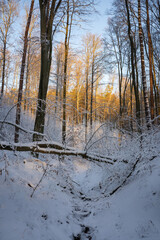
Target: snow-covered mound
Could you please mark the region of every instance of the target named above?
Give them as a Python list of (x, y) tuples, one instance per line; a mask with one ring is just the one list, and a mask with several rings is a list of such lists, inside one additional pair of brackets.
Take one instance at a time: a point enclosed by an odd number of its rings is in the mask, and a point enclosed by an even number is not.
[(138, 163), (134, 171), (124, 184), (113, 195), (109, 195), (110, 191), (117, 187), (119, 183), (116, 178), (117, 173), (113, 174), (114, 167), (103, 164), (97, 164), (73, 157), (67, 158), (61, 162), (53, 156), (49, 156), (41, 157), (41, 160), (33, 158), (29, 153), (17, 154), (10, 152), (1, 152), (0, 173), (0, 240), (27, 240), (31, 239), (38, 240), (60, 240), (79, 239), (83, 240), (87, 239), (98, 240), (137, 240), (141, 239), (160, 240), (160, 157), (155, 157), (149, 160), (143, 159)]

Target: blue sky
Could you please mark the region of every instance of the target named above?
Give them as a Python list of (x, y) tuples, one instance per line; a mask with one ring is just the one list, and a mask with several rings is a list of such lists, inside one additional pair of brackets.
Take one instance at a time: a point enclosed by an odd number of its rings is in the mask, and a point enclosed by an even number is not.
[(107, 13), (112, 6), (112, 4), (113, 0), (99, 0), (99, 2), (96, 8), (98, 10), (99, 14), (100, 15), (96, 14), (91, 18), (90, 28), (92, 32), (92, 33), (103, 34), (105, 28), (107, 24), (107, 18), (106, 11)]
[[(106, 28), (107, 24), (107, 17), (106, 12), (109, 12), (109, 9), (111, 9), (113, 0), (97, 0), (96, 10), (100, 13), (98, 14), (91, 14), (93, 15), (89, 17), (88, 22), (83, 23), (82, 26), (83, 27), (76, 27), (78, 26), (72, 28), (72, 37), (70, 43), (71, 41), (71, 46), (77, 48), (80, 44), (81, 46), (82, 37), (88, 32), (96, 34), (103, 36), (105, 28)], [(61, 38), (58, 34), (56, 37), (56, 40), (60, 38), (63, 42), (64, 39), (64, 37), (62, 34)]]
[[(98, 14), (92, 14), (92, 16), (90, 16), (88, 22), (84, 24), (82, 24), (82, 28), (78, 27), (73, 28), (72, 35), (73, 35), (71, 41), (71, 42), (75, 42), (75, 46), (78, 41), (78, 45), (82, 37), (87, 32), (89, 32), (100, 35), (103, 35), (105, 28), (107, 25), (107, 17), (106, 12), (111, 8), (113, 0), (96, 0), (97, 5), (96, 6), (96, 10), (100, 13)], [(30, 5), (30, 1), (26, 0), (22, 0), (20, 3), (20, 14), (23, 18), (24, 10), (22, 11), (21, 7), (22, 9), (26, 3), (29, 7)], [(22, 28), (18, 25), (21, 23), (21, 25), (23, 21), (24, 20), (20, 19), (19, 20), (16, 27), (16, 28), (17, 31)], [(38, 0), (35, 1), (35, 6), (38, 6)], [(23, 7), (21, 5), (22, 3)], [(63, 35), (62, 38), (63, 40)], [(17, 34), (19, 34), (18, 32)], [(59, 39), (59, 36), (58, 37)]]

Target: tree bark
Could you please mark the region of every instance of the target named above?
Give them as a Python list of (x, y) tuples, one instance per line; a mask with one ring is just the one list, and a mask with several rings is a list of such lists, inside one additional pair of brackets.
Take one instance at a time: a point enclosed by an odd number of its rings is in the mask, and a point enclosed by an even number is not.
[(3, 96), (4, 91), (5, 77), (5, 72), (6, 58), (6, 39), (4, 40), (3, 49), (3, 62), (2, 75), (2, 79), (1, 94), (1, 99)]
[(139, 128), (140, 126), (140, 106), (139, 95), (139, 91), (136, 82), (135, 71), (135, 67), (134, 54), (136, 54), (133, 38), (131, 30), (130, 15), (128, 4), (128, 0), (125, 0), (126, 7), (127, 13), (128, 29), (128, 34), (130, 42), (131, 54), (131, 61), (132, 73), (132, 77), (134, 89), (136, 104), (136, 117), (138, 125), (138, 129), (141, 129)]
[(154, 103), (153, 88), (153, 80), (152, 65), (153, 67), (152, 58), (152, 54), (153, 56), (152, 49), (152, 42), (150, 30), (150, 22), (149, 13), (148, 0), (146, 0), (146, 4), (147, 18), (147, 24), (148, 40), (149, 56), (149, 64), (150, 80), (150, 100), (151, 116), (152, 121), (154, 118)]
[[(28, 41), (28, 34), (31, 21), (32, 14), (34, 5), (34, 0), (32, 0), (31, 3), (29, 14), (25, 31), (24, 42), (23, 53), (21, 66), (20, 79), (19, 84), (18, 99), (16, 111), (16, 125), (18, 125), (20, 124), (21, 108), (22, 95), (23, 89), (24, 72), (25, 68), (26, 57)], [(15, 142), (17, 143), (19, 140), (19, 128), (15, 127)]]
[(140, 0), (138, 0), (138, 17), (139, 33), (140, 48), (141, 60), (141, 69), (142, 77), (143, 93), (144, 99), (145, 113), (145, 117), (148, 130), (149, 129), (151, 128), (151, 122), (150, 124), (151, 119), (149, 105), (147, 90), (146, 76), (145, 67), (144, 53), (143, 38), (142, 28), (141, 19), (141, 4)]
[[(66, 142), (66, 104), (67, 86), (67, 75), (68, 63), (68, 59), (69, 45), (71, 34), (72, 24), (74, 12), (75, 5), (73, 0), (72, 10), (70, 10), (70, 0), (67, 0), (67, 19), (66, 24), (65, 41), (65, 51), (64, 68), (64, 74), (63, 91), (63, 105), (62, 128), (62, 143), (65, 144)], [(70, 15), (70, 11), (72, 11), (71, 13)]]
[(68, 37), (69, 31), (69, 0), (67, 2), (67, 17), (65, 37), (65, 51), (64, 68), (64, 74), (63, 91), (63, 114), (62, 118), (63, 116), (62, 123), (62, 143), (65, 144), (66, 140), (66, 95), (67, 89), (66, 91), (67, 83), (67, 74), (68, 60), (68, 56), (69, 44), (68, 46), (69, 42), (67, 41), (69, 41)]
[(85, 89), (86, 87), (85, 91), (86, 89), (85, 94), (85, 142), (87, 142), (87, 135), (88, 121), (88, 78), (89, 72), (88, 74), (89, 69), (89, 65), (88, 67), (89, 63), (87, 59), (86, 74), (86, 81), (85, 85), (86, 83)]
[[(36, 115), (34, 127), (34, 131), (37, 132), (43, 133), (44, 131), (45, 118), (46, 102), (46, 101), (49, 79), (51, 65), (52, 55), (52, 27), (55, 16), (61, 4), (62, 0), (58, 0), (57, 6), (56, 4), (57, 0), (52, 0), (51, 5), (50, 7), (50, 1), (47, 1), (39, 0), (40, 10), (40, 18), (41, 38), (41, 68), (40, 77), (39, 88)], [(38, 135), (34, 134), (33, 137), (33, 141), (40, 141), (41, 139)]]
[(91, 84), (91, 92), (90, 107), (90, 122), (91, 132), (92, 134), (92, 130), (93, 118), (93, 95), (94, 81), (94, 72), (95, 74), (94, 67), (94, 55), (93, 58), (92, 65), (92, 69)]
[(102, 156), (94, 154), (94, 153), (91, 155), (84, 151), (80, 151), (76, 149), (70, 148), (69, 147), (67, 148), (64, 146), (54, 143), (43, 143), (41, 144), (37, 142), (38, 143), (34, 143), (22, 144), (12, 144), (5, 142), (0, 142), (0, 150), (17, 151), (27, 151), (37, 153), (49, 154), (53, 154), (63, 156), (79, 156), (83, 158), (89, 159), (94, 161), (101, 162), (114, 165), (113, 164), (117, 160), (106, 156)]

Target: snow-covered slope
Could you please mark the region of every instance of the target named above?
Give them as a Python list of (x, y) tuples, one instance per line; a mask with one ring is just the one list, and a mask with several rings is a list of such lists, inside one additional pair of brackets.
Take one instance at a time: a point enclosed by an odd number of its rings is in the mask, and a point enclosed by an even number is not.
[[(137, 240), (141, 239), (160, 240), (160, 157), (155, 157), (152, 161), (143, 159), (139, 162), (134, 172), (123, 186), (111, 196), (109, 196), (110, 189), (114, 189), (118, 183), (116, 179), (116, 174), (111, 178), (114, 168), (107, 165), (97, 164), (76, 158), (66, 158), (62, 163), (52, 156), (43, 157), (39, 160), (34, 158), (28, 153), (15, 154), (7, 152), (1, 153), (0, 172), (0, 240), (28, 240), (32, 239), (37, 240), (60, 240), (79, 239), (83, 240), (87, 239), (98, 240)], [(32, 197), (30, 197), (37, 185), (37, 187)], [(42, 179), (42, 177), (45, 171), (47, 172)], [(39, 180), (42, 180), (38, 186)]]

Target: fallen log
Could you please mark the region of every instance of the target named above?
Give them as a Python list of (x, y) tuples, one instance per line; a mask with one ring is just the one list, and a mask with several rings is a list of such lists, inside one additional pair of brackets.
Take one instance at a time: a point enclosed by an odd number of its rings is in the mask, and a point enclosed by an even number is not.
[(107, 163), (109, 164), (113, 164), (116, 160), (106, 156), (99, 156), (93, 153), (94, 154), (88, 154), (88, 153), (84, 151), (80, 151), (70, 147), (65, 147), (62, 145), (58, 143), (52, 142), (40, 142), (22, 143), (16, 143), (0, 142), (0, 150), (17, 151), (28, 151), (37, 153), (50, 154), (72, 156), (79, 156), (83, 158), (85, 158), (89, 160), (93, 160), (99, 162)]

